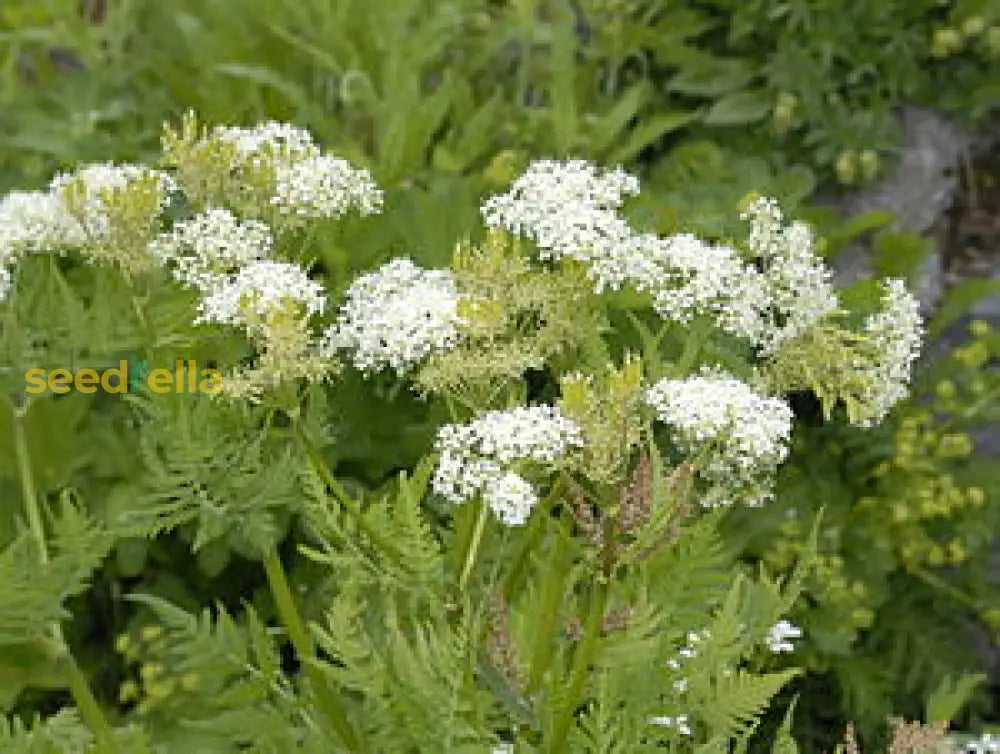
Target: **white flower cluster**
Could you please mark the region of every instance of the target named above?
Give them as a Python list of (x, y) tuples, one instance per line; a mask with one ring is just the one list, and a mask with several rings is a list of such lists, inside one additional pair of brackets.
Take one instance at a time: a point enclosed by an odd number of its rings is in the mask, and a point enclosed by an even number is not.
[(900, 279), (890, 279), (884, 282), (883, 310), (867, 318), (864, 330), (877, 356), (876, 361), (864, 368), (871, 384), (865, 397), (872, 410), (869, 416), (861, 422), (862, 426), (870, 426), (881, 421), (893, 406), (906, 395), (913, 363), (919, 355), (923, 333), (923, 325), (919, 312), (919, 303)]
[(220, 126), (213, 129), (213, 135), (235, 146), (241, 158), (251, 158), (265, 153), (287, 159), (300, 159), (313, 156), (319, 152), (311, 134), (306, 130), (287, 123), (267, 121), (252, 127), (238, 127)]
[(631, 277), (636, 288), (652, 295), (657, 313), (665, 319), (685, 323), (701, 313), (713, 313), (720, 317), (733, 308), (732, 294), (742, 286), (746, 271), (737, 252), (729, 246), (707, 244), (688, 233), (665, 238), (650, 235), (636, 236), (632, 242), (634, 249)]
[(489, 198), (481, 208), (486, 223), (533, 239), (543, 259), (573, 258), (586, 266), (598, 292), (628, 284), (653, 296), (655, 309), (663, 318), (684, 323), (701, 314), (711, 314), (722, 329), (754, 343), (765, 355), (807, 330), (820, 318), (835, 311), (839, 305), (829, 271), (816, 253), (810, 230), (800, 222), (785, 226), (781, 211), (773, 199), (759, 199), (742, 215), (750, 224), (745, 257), (734, 248), (706, 243), (686, 233), (666, 238), (636, 234), (619, 213), (624, 197), (638, 193), (638, 180), (620, 170), (601, 173), (588, 162), (544, 160), (532, 163), (506, 194)]
[(251, 220), (242, 223), (229, 210), (211, 208), (189, 219), (177, 222), (169, 233), (162, 234), (150, 244), (150, 252), (164, 265), (172, 265), (175, 279), (205, 291), (220, 283), (220, 276), (233, 272), (243, 266), (270, 257), (273, 240), (270, 230), (265, 224)]
[(795, 651), (794, 644), (789, 640), (794, 639), (802, 638), (802, 630), (798, 627), (786, 620), (781, 620), (770, 628), (765, 638), (765, 642), (770, 652), (777, 654), (785, 652), (790, 653)]
[(962, 754), (995, 754), (1000, 753), (1000, 734), (984, 733), (978, 740), (965, 743), (961, 750)]
[(626, 197), (639, 193), (639, 180), (620, 169), (600, 173), (591, 163), (579, 160), (560, 161), (542, 160), (531, 163), (523, 175), (516, 180), (508, 193), (487, 199), (481, 209), (486, 225), (529, 237), (536, 242), (543, 258), (560, 259), (571, 258), (586, 264), (599, 292), (606, 288), (617, 289), (630, 278), (629, 264), (631, 229), (617, 211)]
[(271, 261), (255, 261), (243, 267), (235, 274), (222, 278), (205, 293), (200, 305), (200, 314), (195, 323), (209, 322), (246, 326), (292, 307), (295, 311), (291, 312), (295, 317), (308, 316), (322, 312), (325, 305), (324, 288), (311, 279), (301, 267), (291, 263)]
[(25, 254), (36, 253), (70, 248), (82, 244), (85, 240), (83, 230), (60, 199), (51, 192), (33, 191), (14, 191), (0, 199), (0, 302), (6, 298), (12, 283), (12, 269)]
[(746, 245), (756, 264), (763, 268), (762, 274), (748, 268), (744, 276), (746, 281), (734, 298), (737, 310), (748, 305), (759, 310), (759, 321), (748, 327), (746, 318), (740, 315), (730, 323), (735, 334), (750, 338), (766, 353), (772, 353), (782, 343), (802, 334), (821, 318), (839, 309), (839, 301), (831, 283), (831, 272), (816, 254), (814, 240), (808, 227), (800, 222), (785, 226), (781, 211), (774, 199), (762, 198), (754, 202), (741, 216), (751, 224)]
[(523, 525), (538, 501), (536, 490), (514, 468), (525, 462), (550, 467), (571, 449), (582, 446), (582, 433), (580, 427), (562, 415), (558, 409), (547, 405), (488, 412), (465, 425), (446, 424), (439, 429), (436, 445), (440, 458), (432, 483), (433, 489), (454, 504), (463, 504), (479, 494), (490, 509), (507, 525)]
[(400, 373), (432, 353), (452, 347), (458, 339), (458, 294), (454, 278), (448, 270), (423, 270), (407, 259), (399, 258), (384, 265), (374, 272), (359, 277), (348, 290), (336, 323), (328, 328), (323, 349), (330, 355), (341, 349), (351, 350), (353, 363), (359, 370), (378, 371), (387, 367)]
[(95, 163), (81, 167), (72, 173), (59, 174), (51, 180), (50, 191), (63, 199), (68, 199), (67, 190), (71, 185), (82, 188), (82, 196), (76, 197), (79, 204), (75, 207), (77, 218), (91, 239), (105, 237), (112, 229), (107, 212), (107, 197), (110, 192), (124, 191), (137, 182), (152, 179), (158, 194), (158, 207), (161, 211), (169, 202), (171, 194), (177, 191), (177, 185), (170, 175), (138, 165), (106, 163)]
[(308, 131), (288, 124), (270, 121), (251, 128), (221, 127), (214, 130), (215, 136), (236, 146), (239, 159), (256, 164), (269, 164), (274, 170), (275, 192), (270, 202), (283, 215), (296, 218), (338, 218), (355, 207), (363, 214), (375, 214), (382, 208), (383, 194), (367, 170), (355, 168), (344, 160), (322, 152)]
[[(707, 479), (720, 485), (718, 501), (710, 494), (703, 502), (707, 504), (722, 504), (725, 500), (725, 490), (751, 484), (777, 467), (786, 458), (793, 417), (792, 409), (782, 399), (760, 396), (746, 384), (722, 372), (705, 372), (680, 380), (662, 379), (646, 392), (646, 401), (654, 410), (659, 420), (671, 427), (682, 450), (692, 455), (707, 452), (706, 465), (701, 471)], [(761, 499), (747, 501), (758, 504)]]
[(286, 165), (280, 165), (276, 172), (276, 192), (271, 201), (282, 213), (310, 218), (337, 218), (356, 206), (363, 215), (375, 214), (381, 210), (383, 195), (368, 171), (355, 168), (345, 160), (328, 155), (319, 155)]

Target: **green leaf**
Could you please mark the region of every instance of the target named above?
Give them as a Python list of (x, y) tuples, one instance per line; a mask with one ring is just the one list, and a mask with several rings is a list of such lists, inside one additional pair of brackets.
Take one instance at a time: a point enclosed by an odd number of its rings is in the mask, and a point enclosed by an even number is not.
[(628, 163), (634, 160), (642, 150), (651, 145), (666, 134), (681, 128), (698, 117), (700, 111), (667, 111), (654, 116), (630, 133), (624, 145), (610, 154), (607, 161), (614, 164), (621, 163)]
[(927, 326), (928, 335), (932, 338), (939, 337), (948, 327), (960, 319), (972, 306), (985, 297), (1000, 293), (1000, 280), (982, 279), (977, 278), (963, 281), (951, 287), (940, 304), (936, 313)]
[(929, 722), (951, 722), (972, 698), (980, 686), (987, 680), (988, 676), (984, 674), (967, 674), (955, 679), (950, 676), (944, 679), (928, 698), (926, 705), (926, 717)]
[(705, 123), (712, 125), (738, 125), (759, 121), (769, 113), (773, 104), (771, 96), (765, 90), (751, 90), (731, 93), (718, 100), (709, 110), (705, 117)]
[(708, 59), (694, 64), (675, 75), (666, 85), (667, 90), (684, 94), (710, 96), (719, 96), (740, 89), (748, 84), (755, 75), (744, 60), (730, 60)]

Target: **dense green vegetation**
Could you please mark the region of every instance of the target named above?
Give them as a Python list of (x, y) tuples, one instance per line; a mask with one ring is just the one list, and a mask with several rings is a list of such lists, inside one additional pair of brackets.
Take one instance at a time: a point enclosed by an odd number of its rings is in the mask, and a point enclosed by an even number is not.
[[(741, 214), (757, 196), (774, 197), (788, 216), (811, 221), (827, 262), (852, 240), (871, 241), (877, 275), (914, 281), (928, 244), (876, 213), (846, 220), (813, 200), (865, 186), (890, 171), (902, 147), (893, 111), (905, 104), (929, 105), (974, 130), (989, 121), (1000, 102), (1000, 2), (992, 0), (189, 0), (17, 1), (0, 4), (0, 188), (45, 189), (53, 175), (91, 162), (138, 162), (174, 172), (182, 189), (160, 215), (152, 186), (105, 200), (116, 236), (102, 247), (61, 242), (18, 253), (0, 225), (0, 262), (18, 255), (11, 296), (0, 304), (0, 547), (0, 702), (10, 724), (0, 729), (4, 752), (98, 752), (335, 751), (484, 751), (512, 740), (520, 751), (654, 751), (647, 717), (667, 715), (662, 751), (722, 750), (832, 752), (851, 721), (870, 752), (886, 748), (891, 714), (978, 732), (998, 720), (977, 640), (1000, 631), (1000, 598), (989, 565), (1000, 512), (1000, 474), (972, 439), (997, 419), (999, 335), (988, 322), (973, 322), (963, 343), (919, 364), (911, 391), (876, 428), (852, 426), (851, 402), (863, 389), (846, 379), (843, 365), (865, 350), (850, 338), (880, 306), (877, 279), (841, 291), (844, 318), (767, 357), (697, 317), (667, 328), (644, 290), (594, 293), (577, 258), (538, 259), (539, 241), (500, 239), (485, 228), (479, 208), (542, 159), (582, 159), (637, 175), (643, 186), (620, 210), (637, 234), (693, 234), (761, 263)], [(215, 205), (273, 229), (275, 258), (304, 265), (325, 289), (329, 323), (359, 277), (398, 256), (448, 273), (498, 309), (476, 310), (477, 336), (418, 372), (366, 374), (347, 358), (336, 373), (280, 348), (302, 334), (293, 315), (275, 335), (226, 323), (194, 325), (199, 298), (165, 272), (138, 265), (155, 236)], [(687, 378), (714, 364), (789, 401), (796, 414), (789, 458), (778, 470), (770, 503), (690, 513), (703, 489), (684, 481), (684, 452), (636, 397), (657, 380)], [(582, 426), (626, 436), (551, 477), (527, 475), (546, 493), (523, 528), (475, 516), (485, 503), (455, 506), (431, 488), (440, 426), (468, 422), (481, 412), (537, 403), (574, 407)], [(209, 127), (281, 120), (309, 130), (322, 148), (367, 171), (383, 193), (378, 210), (294, 223), (268, 205), (274, 166), (218, 173), (232, 154), (179, 131), (189, 110)], [(25, 371), (194, 360), (224, 370), (245, 368), (254, 355), (276, 354), (281, 386), (259, 402), (173, 395), (25, 395)], [(651, 675), (707, 627), (686, 707), (673, 709), (673, 671)], [(993, 286), (974, 279), (954, 287), (927, 324), (931, 343)], [(761, 651), (768, 628), (784, 618), (802, 629), (792, 654)], [(620, 519), (628, 493), (648, 506), (641, 524)], [(591, 374), (590, 392), (574, 392), (573, 372)], [(585, 508), (606, 526), (596, 541)]]

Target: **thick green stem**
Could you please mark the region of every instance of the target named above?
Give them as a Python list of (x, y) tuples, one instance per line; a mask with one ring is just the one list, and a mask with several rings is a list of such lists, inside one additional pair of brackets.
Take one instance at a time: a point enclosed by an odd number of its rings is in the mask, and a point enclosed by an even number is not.
[(365, 751), (359, 736), (350, 722), (343, 704), (330, 685), (329, 680), (317, 664), (315, 646), (307, 627), (297, 607), (286, 576), (284, 568), (276, 551), (272, 550), (265, 559), (264, 565), (269, 587), (280, 617), (317, 699), (321, 711), (327, 718), (344, 744), (352, 751)]
[(401, 552), (370, 525), (363, 515), (359, 506), (347, 493), (335, 478), (318, 448), (309, 437), (297, 419), (293, 420), (295, 434), (314, 469), (328, 489), (348, 513), (355, 521), (359, 528), (376, 547), (397, 566), (402, 566), (404, 560)]
[[(63, 669), (66, 683), (81, 716), (95, 738), (99, 754), (118, 754), (112, 730), (91, 690), (87, 679), (77, 664), (65, 640), (60, 624), (56, 621), (49, 627), (61, 668)], [(15, 451), (26, 515), (31, 533), (35, 541), (40, 562), (44, 566), (49, 560), (48, 546), (32, 471), (26, 431), (24, 425), (27, 408), (12, 407)]]
[(583, 637), (574, 654), (568, 689), (564, 704), (557, 712), (557, 716), (546, 749), (549, 754), (560, 754), (566, 751), (565, 744), (573, 719), (575, 709), (582, 691), (602, 628), (605, 608), (609, 590), (609, 583), (606, 578), (600, 577), (596, 583), (591, 598), (591, 605), (584, 631)]
[(553, 554), (544, 578), (540, 600), (540, 608), (541, 612), (529, 662), (529, 675), (525, 693), (532, 696), (539, 688), (545, 672), (551, 663), (553, 635), (563, 596), (566, 571), (564, 563), (569, 538), (557, 530)]
[(464, 590), (476, 558), (481, 541), (489, 509), (485, 502), (478, 500), (479, 510), (472, 534), (465, 551), (462, 568), (459, 579), (459, 589)]

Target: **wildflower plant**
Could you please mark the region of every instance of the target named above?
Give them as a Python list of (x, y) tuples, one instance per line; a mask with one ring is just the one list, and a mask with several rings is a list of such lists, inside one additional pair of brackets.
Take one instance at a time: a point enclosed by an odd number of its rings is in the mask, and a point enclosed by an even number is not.
[[(888, 281), (884, 308), (852, 310), (832, 288), (811, 234), (764, 198), (748, 202), (746, 237), (712, 245), (689, 235), (664, 238), (632, 225), (624, 199), (640, 190), (635, 176), (577, 161), (533, 163), (508, 191), (483, 200), (481, 233), (455, 245), (449, 267), (428, 269), (400, 255), (349, 280), (306, 257), (317, 225), (384, 209), (372, 175), (322, 151), (307, 132), (286, 124), (203, 129), (189, 116), (178, 131), (165, 130), (162, 170), (84, 169), (55, 192), (84, 230), (78, 256), (34, 258), (72, 250), (45, 193), (36, 214), (53, 222), (16, 230), (6, 247), (13, 288), (4, 306), (3, 344), (16, 358), (19, 324), (36, 300), (111, 289), (126, 297), (124, 330), (150, 359), (179, 344), (204, 352), (223, 372), (223, 390), (216, 396), (132, 396), (100, 412), (95, 398), (9, 400), (0, 423), (10, 434), (27, 531), (14, 522), (0, 568), (7, 605), (0, 640), (29, 647), (42, 624), (61, 663), (75, 662), (60, 627), (66, 598), (102, 576), (102, 554), (115, 552), (114, 578), (138, 578), (116, 648), (118, 700), (97, 699), (80, 667), (63, 677), (81, 714), (11, 731), (14, 737), (59, 735), (93, 742), (96, 751), (418, 751), (430, 745), (441, 751), (716, 751), (747, 744), (772, 698), (801, 670), (767, 653), (796, 656), (803, 632), (787, 621), (811, 570), (814, 536), (794, 563), (752, 574), (735, 567), (720, 540), (720, 524), (731, 511), (773, 506), (774, 480), (796, 445), (791, 394), (819, 394), (827, 414), (867, 428), (902, 398), (922, 331), (906, 290)], [(235, 557), (263, 565), (263, 590), (243, 608), (217, 594), (201, 600), (145, 575), (166, 543), (190, 553), (216, 588)], [(371, 439), (370, 428), (343, 436), (328, 406), (350, 384), (350, 400), (388, 402), (390, 475), (367, 484), (347, 478), (336, 459)], [(37, 458), (46, 415), (119, 447), (114, 454), (83, 455), (68, 466), (72, 478), (51, 477)], [(411, 435), (426, 438), (418, 463), (403, 463), (396, 444)], [(832, 332), (845, 344), (841, 363), (808, 346)], [(93, 294), (78, 304), (85, 325), (111, 303)], [(23, 564), (33, 558), (45, 590), (31, 590), (23, 577)], [(66, 497), (65, 515), (47, 524), (44, 515), (56, 493)], [(286, 640), (298, 663), (282, 659)]]

